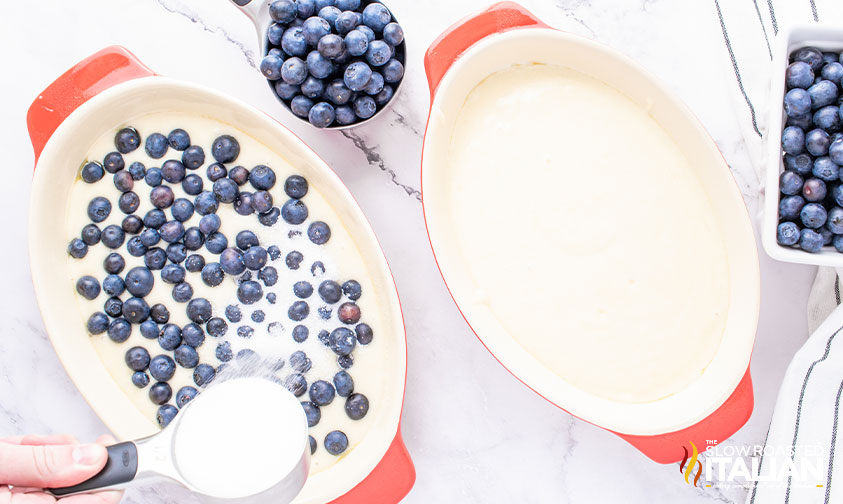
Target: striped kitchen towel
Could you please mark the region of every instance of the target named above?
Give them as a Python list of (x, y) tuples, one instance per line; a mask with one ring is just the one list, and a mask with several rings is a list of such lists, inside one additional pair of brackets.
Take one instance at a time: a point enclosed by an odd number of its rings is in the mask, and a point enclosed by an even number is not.
[[(837, 439), (843, 381), (843, 310), (840, 306), (843, 271), (820, 267), (814, 283), (807, 308), (809, 329), (812, 335), (795, 356), (788, 369), (778, 397), (756, 481), (751, 488), (747, 500), (748, 504), (787, 503), (826, 503), (843, 501), (843, 426)], [(777, 166), (765, 159), (763, 144), (767, 133), (778, 136), (780, 132), (767, 132), (767, 118), (773, 55), (778, 45), (776, 37), (790, 26), (816, 23), (843, 24), (843, 0), (711, 0), (714, 17), (714, 28), (722, 41), (724, 67), (733, 91), (733, 108), (738, 118), (750, 158), (761, 182), (767, 166)]]
[(790, 503), (795, 504), (843, 502), (843, 424), (840, 416), (843, 391), (843, 306), (832, 312), (797, 353), (788, 368), (778, 397), (763, 453), (753, 470), (757, 475), (747, 498), (747, 504)]
[[(753, 166), (762, 182), (766, 165), (776, 166), (767, 162), (764, 154), (763, 141), (767, 132), (767, 117), (773, 54), (777, 47), (776, 37), (790, 26), (817, 23), (843, 24), (843, 0), (711, 0), (714, 17), (714, 28), (722, 40), (724, 68), (728, 76), (728, 82), (733, 90), (733, 109), (736, 113)], [(808, 312), (809, 331), (813, 332), (840, 303), (841, 280), (843, 272), (828, 268), (819, 268), (809, 301)], [(781, 132), (768, 132), (778, 136)]]

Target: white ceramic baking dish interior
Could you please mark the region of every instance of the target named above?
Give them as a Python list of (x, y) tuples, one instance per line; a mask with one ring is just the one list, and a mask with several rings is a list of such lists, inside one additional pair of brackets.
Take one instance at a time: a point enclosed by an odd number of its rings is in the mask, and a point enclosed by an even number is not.
[(158, 431), (158, 425), (139, 411), (120, 389), (101, 361), (89, 339), (68, 270), (67, 237), (63, 225), (67, 220), (69, 194), (87, 150), (97, 138), (130, 122), (133, 118), (151, 113), (173, 111), (215, 118), (253, 137), (290, 162), (334, 207), (342, 222), (355, 240), (372, 280), (387, 325), (379, 333), (378, 344), (387, 345), (390, 358), (378, 365), (386, 384), (381, 404), (371, 410), (377, 415), (365, 438), (335, 465), (310, 477), (295, 503), (325, 503), (345, 494), (368, 476), (384, 456), (398, 433), (406, 370), (406, 343), (402, 316), (392, 276), (376, 238), (365, 217), (347, 189), (329, 167), (297, 137), (270, 117), (242, 102), (201, 86), (156, 76), (132, 80), (107, 89), (80, 106), (59, 125), (41, 153), (34, 174), (29, 224), (29, 242), (32, 277), (45, 326), (60, 360), (78, 389), (105, 424), (122, 440), (140, 438)]
[[(581, 37), (551, 29), (536, 27), (493, 34), (473, 45), (448, 69), (434, 93), (423, 152), (422, 175), (424, 210), (431, 244), (444, 279), (453, 297), (470, 326), (482, 342), (509, 371), (542, 396), (576, 416), (618, 433), (637, 435), (655, 435), (676, 431), (692, 425), (705, 418), (726, 401), (747, 371), (755, 336), (760, 297), (759, 269), (755, 241), (747, 210), (729, 168), (712, 140), (689, 110), (654, 78), (629, 59), (610, 48)], [(657, 401), (639, 404), (615, 402), (595, 396), (573, 386), (548, 369), (522, 347), (501, 325), (487, 306), (477, 301), (476, 290), (452, 233), (447, 207), (448, 188), (445, 178), (451, 134), (456, 119), (469, 92), (491, 74), (514, 64), (541, 63), (570, 67), (610, 84), (647, 109), (674, 139), (686, 155), (709, 199), (716, 221), (722, 230), (728, 255), (730, 282), (730, 303), (727, 323), (718, 352), (702, 375), (681, 392)], [(688, 287), (688, 296), (694, 296), (693, 286)]]
[(796, 248), (782, 246), (777, 243), (776, 236), (778, 223), (779, 185), (779, 176), (784, 170), (781, 136), (786, 119), (783, 104), (785, 92), (785, 75), (791, 52), (803, 47), (812, 46), (823, 50), (843, 52), (843, 27), (816, 24), (787, 27), (778, 37), (773, 63), (769, 101), (769, 122), (766, 134), (766, 149), (765, 156), (766, 178), (762, 241), (766, 252), (774, 259), (787, 262), (838, 267), (843, 267), (843, 254), (838, 253), (833, 247), (827, 246), (817, 253), (809, 253)]

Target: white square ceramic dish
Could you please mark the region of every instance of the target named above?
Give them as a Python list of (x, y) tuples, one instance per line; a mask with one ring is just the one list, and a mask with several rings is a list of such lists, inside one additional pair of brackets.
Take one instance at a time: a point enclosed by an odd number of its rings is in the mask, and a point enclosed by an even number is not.
[(843, 51), (843, 27), (817, 24), (790, 27), (780, 35), (774, 56), (771, 88), (769, 100), (769, 122), (766, 137), (766, 178), (762, 241), (766, 252), (773, 258), (780, 261), (824, 266), (843, 267), (843, 254), (837, 252), (833, 247), (827, 246), (818, 253), (810, 253), (799, 249), (779, 245), (776, 240), (778, 221), (779, 188), (779, 176), (784, 171), (781, 135), (786, 118), (783, 107), (783, 101), (785, 93), (785, 72), (789, 62), (789, 56), (793, 51), (806, 46), (812, 46), (824, 51)]

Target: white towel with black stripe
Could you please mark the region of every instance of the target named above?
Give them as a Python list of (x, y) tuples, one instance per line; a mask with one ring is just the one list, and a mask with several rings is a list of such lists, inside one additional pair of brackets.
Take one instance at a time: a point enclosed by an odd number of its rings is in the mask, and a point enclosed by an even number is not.
[(797, 353), (789, 366), (777, 399), (776, 407), (767, 437), (765, 450), (758, 467), (759, 481), (750, 489), (747, 504), (783, 503), (788, 504), (843, 503), (843, 425), (840, 417), (843, 392), (843, 306), (832, 313)]
[[(763, 174), (766, 163), (762, 141), (767, 133), (767, 106), (769, 98), (773, 51), (777, 48), (776, 37), (789, 26), (816, 23), (836, 23), (843, 26), (843, 0), (710, 0), (715, 17), (715, 28), (722, 38), (724, 67), (733, 90), (733, 109), (737, 116), (749, 154), (760, 180), (764, 180)], [(812, 333), (838, 305), (843, 270), (837, 271), (831, 268), (820, 268), (809, 299), (808, 314), (809, 329)], [(778, 136), (781, 132), (768, 132)]]

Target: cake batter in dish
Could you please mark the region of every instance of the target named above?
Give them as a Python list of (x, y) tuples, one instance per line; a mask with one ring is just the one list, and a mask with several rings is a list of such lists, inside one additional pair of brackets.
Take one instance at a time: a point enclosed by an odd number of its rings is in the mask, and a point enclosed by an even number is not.
[[(374, 287), (360, 251), (337, 212), (312, 184), (303, 199), (309, 211), (309, 218), (300, 225), (289, 225), (281, 219), (272, 227), (261, 225), (256, 214), (240, 215), (228, 204), (219, 204), (220, 230), (233, 248), (238, 231), (252, 230), (264, 246), (276, 245), (282, 251), (277, 259), (269, 258), (267, 265), (277, 269), (278, 281), (272, 288), (263, 284), (264, 293), (274, 292), (277, 301), (270, 303), (265, 296), (255, 304), (245, 305), (237, 299), (238, 276), (226, 275), (221, 285), (212, 288), (203, 281), (199, 272), (187, 272), (185, 281), (193, 287), (193, 298), (206, 298), (213, 306), (213, 316), (225, 319), (229, 327), (223, 337), (213, 337), (205, 331), (205, 341), (196, 348), (201, 362), (220, 369), (237, 364), (237, 357), (224, 364), (215, 353), (221, 343), (229, 343), (232, 355), (248, 349), (266, 358), (286, 362), (277, 372), (277, 379), (284, 380), (294, 372), (290, 356), (297, 351), (305, 351), (312, 367), (304, 373), (308, 389), (317, 380), (331, 381), (339, 370), (337, 355), (319, 339), (320, 331), (331, 331), (343, 325), (337, 320), (338, 306), (349, 299), (344, 295), (338, 303), (330, 304), (321, 301), (317, 288), (323, 280), (345, 281), (353, 278), (360, 283), (363, 295), (356, 300), (364, 321), (374, 331), (374, 340), (368, 345), (358, 344), (353, 353), (353, 366), (347, 370), (354, 382), (354, 392), (364, 393), (370, 402), (370, 411), (360, 420), (351, 420), (344, 409), (346, 398), (337, 395), (332, 402), (320, 408), (321, 420), (309, 429), (318, 446), (312, 458), (311, 475), (342, 465), (344, 458), (365, 439), (376, 418), (386, 385), (380, 372), (388, 347), (378, 341), (378, 333), (384, 326), (381, 293)], [(204, 148), (206, 159), (202, 166), (186, 173), (202, 176), (206, 191), (213, 186), (205, 171), (212, 162), (211, 145), (219, 135), (234, 135), (242, 148), (236, 161), (228, 164), (229, 170), (237, 164), (251, 169), (259, 163), (272, 167), (278, 180), (270, 192), (277, 207), (289, 200), (284, 191), (284, 181), (288, 176), (301, 174), (288, 161), (245, 133), (213, 119), (182, 113), (155, 113), (133, 119), (127, 125), (137, 129), (142, 142), (155, 131), (165, 134), (178, 127), (189, 132), (192, 144)], [(166, 355), (173, 357), (173, 352), (162, 349), (157, 340), (144, 338), (134, 324), (129, 339), (122, 343), (114, 343), (105, 333), (89, 336), (104, 365), (121, 389), (154, 426), (158, 406), (150, 401), (149, 390), (155, 380), (143, 388), (136, 387), (131, 380), (133, 372), (125, 362), (125, 352), (136, 345), (147, 349), (151, 356)], [(92, 199), (101, 195), (112, 202), (111, 214), (97, 226), (119, 225), (126, 215), (117, 205), (120, 192), (112, 181), (113, 175), (106, 172), (104, 179), (89, 184), (78, 177), (71, 190), (66, 231), (68, 241), (79, 236), (80, 230), (91, 221), (85, 210)], [(102, 265), (110, 252), (118, 252), (126, 262), (121, 277), (134, 267), (144, 265), (144, 258), (128, 254), (126, 243), (114, 250), (100, 243), (90, 246), (85, 258), (67, 258), (72, 279), (67, 288), (72, 289), (79, 278), (89, 274), (102, 282), (106, 275)], [(172, 296), (173, 286), (161, 280), (160, 271), (154, 271), (154, 286), (145, 299), (150, 306), (157, 303), (165, 304), (170, 312), (169, 322), (183, 328), (191, 322), (186, 313), (187, 303), (177, 303)], [(315, 291), (305, 301), (310, 305), (310, 315), (297, 323), (288, 317), (288, 308), (300, 299), (293, 293), (293, 283), (308, 281)], [(167, 159), (181, 159), (182, 153), (171, 148), (162, 159), (152, 159), (142, 147), (122, 156), (126, 167), (137, 160), (148, 168), (160, 167)], [(168, 404), (176, 405), (176, 392), (187, 385), (202, 390), (194, 381), (193, 370), (177, 364), (174, 376), (168, 381), (174, 394)], [(104, 133), (90, 148), (86, 159), (100, 161), (114, 149), (115, 130)], [(331, 228), (331, 238), (325, 245), (315, 245), (307, 237), (307, 225), (316, 220), (325, 221)], [(348, 437), (348, 448), (339, 456), (329, 455), (324, 446), (326, 435), (335, 430), (341, 430)], [(82, 321), (103, 308), (109, 294), (101, 292), (93, 301), (76, 294)], [(150, 201), (150, 186), (142, 179), (134, 182), (134, 191), (139, 195), (140, 205), (134, 214), (142, 217), (153, 207)], [(301, 252), (303, 260), (297, 269), (288, 268), (284, 258), (292, 251)], [(308, 327), (309, 335), (304, 342), (293, 341), (292, 330), (299, 324)], [(238, 324), (228, 319), (225, 310), (231, 304), (243, 312)], [(195, 199), (185, 192), (181, 184), (163, 183), (171, 187), (177, 198)], [(204, 246), (194, 252), (204, 256), (207, 262), (219, 261), (219, 256), (211, 253)], [(250, 326), (255, 332), (248, 338), (240, 337), (237, 328)], [(202, 216), (195, 214), (183, 224), (185, 228), (196, 226)], [(317, 313), (321, 307), (332, 311), (327, 321)], [(250, 318), (255, 311), (264, 312), (261, 323)], [(310, 401), (306, 390), (298, 399)], [(125, 301), (131, 294), (123, 293), (120, 297)], [(172, 208), (165, 211), (169, 220)]]
[(722, 233), (715, 221), (710, 204), (687, 159), (671, 137), (643, 108), (606, 83), (560, 65), (517, 65), (489, 76), (470, 92), (453, 128), (446, 179), (452, 234), (476, 288), (474, 303), (486, 304), (505, 330), (543, 365), (574, 386), (602, 398), (627, 403), (652, 402), (679, 392), (700, 376), (716, 354), (726, 324), (729, 302), (728, 262)]

